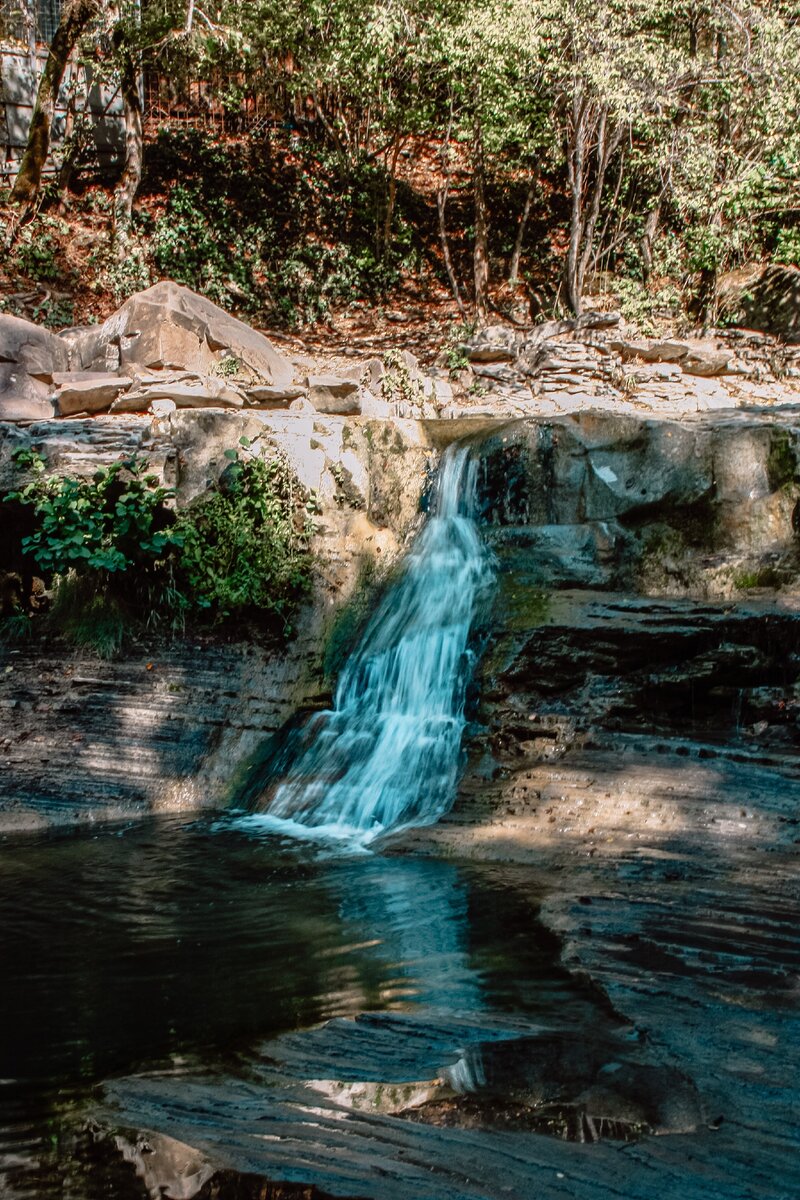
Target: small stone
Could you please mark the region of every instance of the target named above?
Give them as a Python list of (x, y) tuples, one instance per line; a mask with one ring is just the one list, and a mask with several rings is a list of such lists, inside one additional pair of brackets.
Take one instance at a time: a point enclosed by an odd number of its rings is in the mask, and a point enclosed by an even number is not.
[(333, 375), (309, 375), (307, 379), (308, 397), (314, 409), (318, 412), (341, 415), (358, 415), (361, 410), (359, 386), (356, 381)]

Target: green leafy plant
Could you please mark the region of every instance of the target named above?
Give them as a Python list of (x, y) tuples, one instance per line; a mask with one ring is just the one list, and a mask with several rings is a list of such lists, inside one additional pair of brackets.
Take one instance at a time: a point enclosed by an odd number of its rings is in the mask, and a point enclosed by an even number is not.
[(186, 608), (201, 610), (218, 619), (261, 613), (277, 618), (286, 633), (291, 632), (291, 616), (300, 597), (310, 588), (312, 561), (308, 545), (313, 529), (310, 513), (315, 501), (298, 485), (286, 456), (279, 453), (268, 459), (248, 454), (247, 438), (240, 450), (226, 451), (229, 463), (215, 492), (180, 515), (174, 529), (182, 547), (176, 561), (177, 586)]
[(445, 362), (452, 378), (470, 366), (470, 362), (463, 348), (463, 344), (475, 333), (476, 325), (472, 323), (453, 324), (449, 327), (443, 347)]
[(135, 459), (119, 461), (87, 478), (60, 477), (46, 474), (44, 458), (35, 451), (21, 450), (14, 455), (16, 464), (30, 472), (31, 478), (20, 490), (10, 493), (8, 498), (33, 507), (39, 524), (33, 534), (23, 539), (22, 550), (33, 556), (40, 570), (62, 576), (74, 571), (109, 576), (134, 567), (148, 569), (164, 558), (169, 549), (177, 544), (174, 532), (166, 527), (164, 503), (174, 495), (172, 491), (160, 485), (156, 476), (145, 474), (146, 465)]
[(295, 606), (311, 585), (312, 557), (309, 548), (315, 497), (301, 488), (282, 453), (266, 458), (251, 453), (245, 437), (238, 448), (225, 451), (228, 464), (214, 493), (176, 516), (172, 503), (174, 493), (148, 472), (146, 464), (133, 458), (117, 462), (87, 478), (48, 476), (43, 456), (32, 450), (17, 451), (16, 465), (27, 472), (27, 481), (6, 499), (34, 507), (35, 531), (22, 539), (21, 548), (51, 583), (52, 604), (45, 620), (51, 629), (107, 658), (119, 652), (127, 631), (160, 622), (174, 629), (191, 620), (222, 622), (260, 617), (288, 637)]
[(59, 246), (56, 235), (69, 233), (69, 228), (66, 223), (47, 216), (41, 216), (34, 226), (22, 229), (14, 255), (15, 265), (21, 274), (37, 282), (52, 283), (63, 277), (63, 270), (58, 261)]
[(400, 402), (413, 408), (421, 408), (425, 401), (425, 394), (420, 380), (413, 377), (409, 368), (400, 351), (388, 350), (384, 355), (384, 362), (386, 370), (381, 382), (383, 396), (389, 402)]

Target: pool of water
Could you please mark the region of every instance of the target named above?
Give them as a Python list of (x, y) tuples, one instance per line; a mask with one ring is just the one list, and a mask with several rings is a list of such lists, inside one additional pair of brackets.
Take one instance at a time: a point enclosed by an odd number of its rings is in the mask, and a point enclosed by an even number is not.
[[(483, 868), (427, 859), (373, 855), (327, 857), (315, 849), (225, 823), (168, 819), (93, 835), (9, 841), (0, 848), (0, 957), (3, 979), (0, 1060), (0, 1195), (72, 1198), (122, 1195), (115, 1167), (75, 1162), (75, 1130), (91, 1116), (108, 1080), (140, 1072), (246, 1074), (265, 1042), (339, 1018), (391, 1012), (434, 1020), (477, 1021), (494, 1014), (532, 1028), (554, 1020), (582, 1029), (615, 1020), (592, 989), (578, 983), (558, 965), (558, 943), (537, 923), (538, 883), (529, 868)], [(147, 1195), (128, 1173), (131, 1195)], [(314, 1045), (310, 1045), (307, 1074), (314, 1074)]]

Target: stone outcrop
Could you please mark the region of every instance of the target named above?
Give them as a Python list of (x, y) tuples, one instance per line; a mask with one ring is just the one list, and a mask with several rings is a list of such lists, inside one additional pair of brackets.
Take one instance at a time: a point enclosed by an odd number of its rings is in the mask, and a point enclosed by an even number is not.
[(721, 278), (718, 285), (720, 312), (730, 321), (749, 329), (777, 336), (791, 343), (800, 342), (800, 268), (776, 264), (765, 266), (751, 265), (729, 273)]
[(745, 330), (722, 330), (703, 338), (648, 338), (628, 335), (618, 313), (588, 313), (578, 321), (551, 321), (524, 330), (496, 324), (480, 331), (457, 349), (468, 366), (457, 373), (456, 396), (442, 405), (443, 416), (476, 414), (518, 416), (567, 412), (590, 407), (612, 411), (670, 416), (763, 403), (768, 405), (800, 401), (800, 349), (784, 345), (775, 338)]
[(64, 330), (60, 337), (18, 318), (0, 317), (0, 419), (23, 421), (111, 412), (117, 413), (152, 412), (152, 404), (167, 400), (179, 408), (259, 409), (382, 419), (437, 417), (453, 396), (448, 380), (426, 374), (414, 356), (404, 351), (387, 356), (387, 364), (373, 357), (333, 372), (312, 360), (290, 360), (264, 335), (231, 316), (210, 301), (168, 280), (126, 300), (119, 310), (100, 326)]
[(230, 315), (207, 299), (172, 281), (163, 281), (127, 300), (117, 312), (99, 327), (65, 335), (76, 369), (104, 369), (116, 359), (119, 368), (183, 369), (206, 375), (213, 374), (223, 360), (232, 359), (237, 370), (257, 381), (280, 386), (292, 382), (293, 367), (265, 336)]
[(520, 420), (481, 437), (481, 452), (484, 483), (484, 518), (490, 526), (488, 536), (505, 568), (545, 587), (622, 587), (662, 593), (729, 596), (748, 586), (794, 581), (799, 569), (797, 526), (800, 497), (800, 439), (791, 415), (771, 418), (737, 415), (686, 422), (674, 422), (588, 412), (560, 418)]
[[(356, 587), (365, 562), (380, 576), (419, 521), (419, 507), (433, 454), (422, 429), (411, 422), (353, 421), (346, 417), (258, 411), (171, 410), (152, 418), (127, 414), (0, 425), (0, 491), (14, 490), (24, 480), (13, 458), (16, 450), (37, 447), (51, 475), (89, 475), (121, 459), (139, 458), (160, 483), (175, 490), (179, 507), (195, 503), (216, 486), (229, 461), (225, 454), (246, 439), (249, 455), (270, 454), (280, 448), (316, 501), (314, 552), (317, 567), (313, 600), (300, 616), (298, 636), (284, 649), (215, 642), (212, 636), (178, 644), (155, 633), (147, 648), (136, 647), (118, 664), (79, 658), (60, 644), (0, 644), (1, 696), (0, 768), (3, 778), (0, 829), (11, 830), (117, 820), (150, 813), (224, 807), (240, 782), (248, 758), (300, 707), (312, 707), (328, 696), (321, 675), (324, 645), (334, 617)], [(7, 520), (0, 528), (0, 560), (13, 550), (14, 531)], [(18, 604), (22, 580), (13, 573), (11, 608)], [(6, 584), (0, 574), (0, 605), (4, 605)]]
[(68, 354), (64, 343), (53, 333), (32, 323), (10, 315), (0, 314), (0, 420), (35, 420), (53, 415), (52, 395), (54, 374), (68, 370)]

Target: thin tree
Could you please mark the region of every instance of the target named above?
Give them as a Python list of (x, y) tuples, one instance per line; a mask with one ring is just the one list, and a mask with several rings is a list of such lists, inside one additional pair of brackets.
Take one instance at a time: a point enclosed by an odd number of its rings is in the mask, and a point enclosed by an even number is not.
[(23, 219), (34, 211), (40, 193), (44, 169), (50, 150), (52, 127), (59, 95), (67, 65), (80, 37), (87, 27), (102, 11), (103, 0), (65, 0), (40, 81), (25, 150), (11, 194), (11, 201), (21, 208), (19, 219)]

